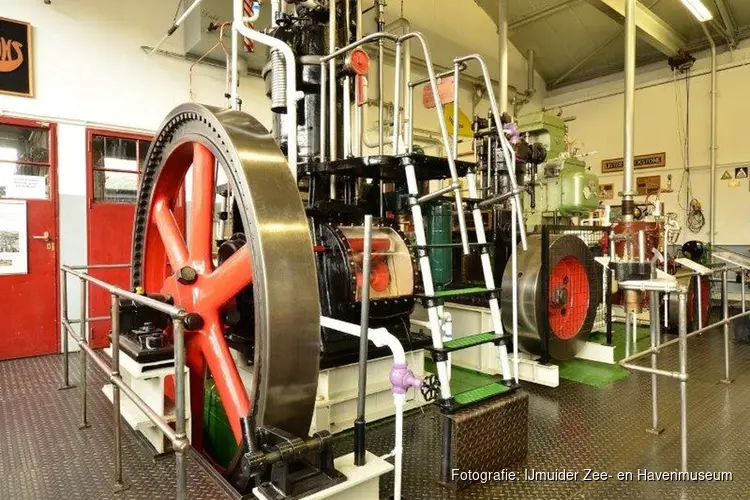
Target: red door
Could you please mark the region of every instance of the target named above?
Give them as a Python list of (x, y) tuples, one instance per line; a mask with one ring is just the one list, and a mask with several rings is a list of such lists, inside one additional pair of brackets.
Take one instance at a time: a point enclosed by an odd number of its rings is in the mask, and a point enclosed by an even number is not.
[[(139, 176), (149, 145), (150, 137), (109, 131), (89, 129), (87, 135), (88, 209), (87, 218), (88, 240), (88, 265), (125, 264), (130, 263), (134, 212)], [(111, 301), (110, 297), (101, 287), (89, 286), (89, 317), (109, 317)], [(90, 269), (91, 275), (125, 289), (130, 289), (130, 268), (114, 269)], [(90, 343), (96, 348), (108, 346), (108, 337), (111, 326), (110, 320), (90, 322)]]
[(59, 321), (58, 223), (55, 125), (45, 123), (0, 117), (0, 311), (4, 312), (0, 327), (0, 360), (54, 353), (59, 349)]

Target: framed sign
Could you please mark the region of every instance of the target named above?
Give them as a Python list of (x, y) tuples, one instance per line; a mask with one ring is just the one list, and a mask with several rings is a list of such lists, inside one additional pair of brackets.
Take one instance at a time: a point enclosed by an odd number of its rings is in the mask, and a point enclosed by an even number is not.
[(656, 175), (654, 176), (642, 176), (636, 178), (636, 187), (638, 195), (651, 195), (658, 194), (661, 189), (661, 175)]
[[(666, 152), (652, 154), (635, 156), (634, 161), (634, 168), (637, 169), (653, 168), (664, 167), (666, 164)], [(624, 168), (624, 158), (617, 158), (613, 159), (602, 160), (601, 169), (602, 173), (622, 172)]]
[(28, 274), (27, 223), (27, 207), (25, 201), (5, 200), (0, 200), (0, 275), (9, 275)]
[(29, 97), (33, 97), (33, 71), (31, 26), (27, 23), (4, 18), (0, 18), (0, 93)]

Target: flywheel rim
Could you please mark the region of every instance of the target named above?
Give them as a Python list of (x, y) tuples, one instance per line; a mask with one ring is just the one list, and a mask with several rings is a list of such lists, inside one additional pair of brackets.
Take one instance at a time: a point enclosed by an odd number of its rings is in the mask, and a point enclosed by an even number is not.
[[(301, 198), (284, 156), (266, 129), (249, 114), (190, 103), (179, 106), (168, 115), (150, 149), (143, 169), (136, 207), (133, 244), (133, 287), (144, 286), (147, 292), (155, 292), (160, 267), (163, 277), (167, 251), (159, 260), (159, 252), (151, 250), (168, 232), (155, 221), (170, 218), (156, 214), (174, 206), (176, 192), (190, 165), (185, 163), (185, 148), (192, 147), (194, 160), (207, 152), (221, 164), (233, 189), (248, 243), (236, 253), (241, 255), (223, 276), (236, 288), (246, 278), (252, 279), (255, 301), (255, 371), (247, 400), (243, 401), (237, 384), (244, 389), (223, 337), (216, 329), (223, 326), (220, 316), (200, 309), (206, 323), (197, 333), (186, 332), (188, 363), (202, 378), (201, 360), (207, 364), (215, 379), (235, 436), (239, 441), (242, 431), (239, 419), (249, 412), (256, 424), (276, 427), (300, 436), (307, 436), (315, 402), (319, 359), (319, 297), (312, 243)], [(190, 308), (215, 307), (214, 313), (220, 311), (222, 286), (208, 287), (209, 274), (216, 274), (230, 262), (231, 258), (215, 269), (195, 266), (198, 277), (190, 286), (178, 284), (174, 276), (163, 278), (164, 286), (175, 292), (179, 302), (187, 296)], [(191, 386), (194, 443), (200, 443), (202, 407), (202, 392)], [(204, 220), (209, 209), (213, 218), (213, 197), (210, 206), (196, 202), (195, 195), (190, 210), (192, 220)], [(192, 237), (188, 235), (186, 246), (190, 247)], [(243, 258), (247, 264), (245, 269), (239, 263)], [(217, 179), (212, 179), (213, 190)]]

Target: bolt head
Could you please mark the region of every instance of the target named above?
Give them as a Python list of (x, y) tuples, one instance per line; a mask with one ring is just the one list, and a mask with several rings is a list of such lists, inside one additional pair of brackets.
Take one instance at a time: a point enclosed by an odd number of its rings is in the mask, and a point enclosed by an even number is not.
[(177, 277), (179, 282), (183, 284), (190, 284), (194, 283), (197, 279), (197, 272), (193, 268), (189, 266), (185, 266), (179, 270)]

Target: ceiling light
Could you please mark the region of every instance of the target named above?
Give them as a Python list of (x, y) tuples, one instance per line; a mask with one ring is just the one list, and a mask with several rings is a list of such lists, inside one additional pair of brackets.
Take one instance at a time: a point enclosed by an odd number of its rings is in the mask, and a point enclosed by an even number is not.
[(699, 22), (706, 22), (712, 20), (713, 16), (710, 10), (705, 6), (701, 0), (682, 0), (682, 2), (693, 15)]

